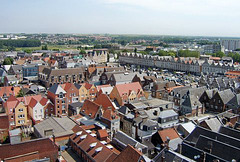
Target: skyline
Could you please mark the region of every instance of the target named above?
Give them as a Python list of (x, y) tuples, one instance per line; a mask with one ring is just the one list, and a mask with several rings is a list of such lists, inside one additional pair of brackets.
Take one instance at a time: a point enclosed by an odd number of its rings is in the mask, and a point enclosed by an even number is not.
[(239, 22), (235, 21), (240, 15), (238, 8), (240, 4), (237, 0), (231, 0), (227, 1), (221, 0), (202, 0), (201, 2), (194, 0), (172, 0), (170, 3), (165, 0), (90, 0), (40, 0), (36, 1), (28, 0), (14, 0), (10, 1), (4, 0), (0, 0), (2, 11), (0, 14), (0, 19), (3, 23), (0, 27), (0, 33), (58, 33), (95, 34), (124, 34), (151, 35), (182, 36), (199, 36), (240, 37), (240, 31), (238, 30)]

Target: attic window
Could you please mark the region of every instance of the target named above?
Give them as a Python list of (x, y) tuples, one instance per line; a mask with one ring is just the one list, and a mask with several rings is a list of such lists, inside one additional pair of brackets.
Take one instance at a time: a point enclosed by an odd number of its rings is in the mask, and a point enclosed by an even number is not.
[(105, 141), (99, 141), (104, 145), (106, 145), (108, 143)]
[(108, 147), (106, 148), (113, 149), (113, 146), (109, 144), (110, 145), (105, 146)]
[(93, 143), (91, 143), (90, 146), (90, 148), (92, 148), (96, 146), (97, 144), (97, 142)]
[(88, 135), (83, 135), (79, 138), (82, 140), (86, 138), (87, 136)]
[(94, 137), (96, 137), (96, 134), (94, 133), (89, 134)]
[(98, 153), (104, 148), (102, 147), (97, 147), (99, 148), (95, 149), (95, 152)]

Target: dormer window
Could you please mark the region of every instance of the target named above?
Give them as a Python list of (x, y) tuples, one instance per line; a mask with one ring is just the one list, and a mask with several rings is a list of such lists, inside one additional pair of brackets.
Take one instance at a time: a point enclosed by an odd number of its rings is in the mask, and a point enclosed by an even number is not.
[(61, 91), (59, 94), (59, 98), (63, 98), (63, 93)]

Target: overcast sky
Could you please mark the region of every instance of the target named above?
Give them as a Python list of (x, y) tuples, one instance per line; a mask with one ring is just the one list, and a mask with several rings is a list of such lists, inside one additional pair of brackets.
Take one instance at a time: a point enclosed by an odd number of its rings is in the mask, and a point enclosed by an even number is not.
[(30, 33), (78, 33), (87, 34), (98, 33), (121, 34), (147, 34), (170, 35), (216, 36), (233, 36), (240, 37), (240, 0), (0, 0), (0, 33), (17, 33), (21, 32)]

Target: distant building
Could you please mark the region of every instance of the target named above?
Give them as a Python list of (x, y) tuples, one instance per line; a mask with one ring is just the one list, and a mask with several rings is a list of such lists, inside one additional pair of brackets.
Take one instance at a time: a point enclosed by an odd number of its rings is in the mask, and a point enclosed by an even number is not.
[(233, 51), (240, 48), (240, 40), (221, 40), (221, 45), (225, 47), (225, 49), (232, 50)]

